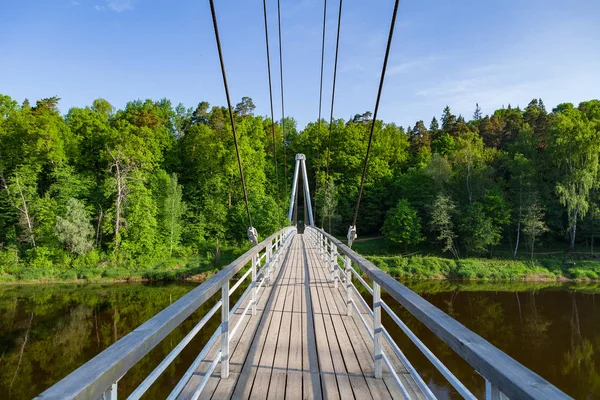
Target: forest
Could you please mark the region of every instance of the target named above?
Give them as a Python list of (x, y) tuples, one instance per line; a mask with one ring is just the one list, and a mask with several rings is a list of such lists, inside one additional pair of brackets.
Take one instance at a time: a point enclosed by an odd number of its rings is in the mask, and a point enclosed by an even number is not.
[[(200, 102), (197, 107), (174, 106), (169, 100), (135, 100), (118, 110), (103, 98), (61, 115), (58, 96), (20, 104), (8, 96), (0, 94), (0, 280), (68, 280), (94, 277), (125, 278), (159, 266), (167, 268), (193, 267), (207, 260), (215, 265), (225, 253), (235, 254), (248, 248), (246, 213), (227, 108)], [(534, 99), (524, 108), (507, 106), (484, 116), (477, 104), (470, 119), (454, 114), (447, 105), (440, 117), (405, 128), (377, 120), (357, 225), (359, 238), (382, 237), (384, 247), (395, 253), (430, 252), (450, 261), (470, 258), (537, 260), (541, 254), (557, 253), (575, 278), (598, 279), (600, 267), (581, 270), (572, 259), (594, 260), (594, 241), (600, 230), (600, 100), (589, 100), (576, 105), (564, 102), (548, 112), (541, 99)], [(372, 119), (370, 111), (328, 123), (324, 120), (310, 123), (300, 131), (293, 117), (276, 122), (255, 114), (252, 99), (245, 96), (235, 107), (234, 115), (254, 225), (263, 239), (289, 222), (286, 217), (296, 152), (306, 154), (316, 224), (343, 238), (353, 215)]]

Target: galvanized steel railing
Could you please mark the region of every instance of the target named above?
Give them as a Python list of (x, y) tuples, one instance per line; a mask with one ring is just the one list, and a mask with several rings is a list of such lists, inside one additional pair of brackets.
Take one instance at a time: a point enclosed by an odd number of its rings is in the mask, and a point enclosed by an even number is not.
[[(128, 398), (134, 400), (142, 396), (218, 310), (221, 309), (221, 323), (167, 399), (175, 399), (181, 392), (211, 348), (220, 338), (220, 348), (192, 397), (197, 399), (218, 363), (221, 362), (221, 377), (229, 377), (229, 344), (247, 313), (256, 314), (257, 292), (271, 281), (274, 272), (297, 230), (293, 227), (287, 227), (269, 237), (251, 249), (212, 277), (121, 339), (40, 395), (37, 399), (93, 399), (116, 400), (117, 396), (118, 381), (141, 359), (196, 310), (221, 289), (221, 298), (181, 341), (132, 393)], [(233, 307), (229, 308), (229, 297), (251, 275), (251, 283)], [(251, 297), (233, 329), (230, 329), (229, 320), (249, 294)], [(230, 288), (230, 280), (249, 263), (250, 267)]]
[[(334, 237), (320, 229), (308, 226), (305, 231), (319, 250), (322, 260), (328, 263), (332, 281), (336, 288), (341, 276), (345, 285), (347, 310), (349, 316), (355, 311), (374, 341), (374, 365), (375, 377), (381, 378), (383, 363), (387, 365), (393, 377), (406, 399), (411, 399), (382, 347), (383, 340), (387, 341), (395, 353), (406, 367), (426, 398), (435, 399), (434, 395), (403, 353), (381, 322), (382, 308), (425, 356), (456, 390), (463, 398), (472, 400), (477, 399), (425, 345), (393, 311), (381, 298), (381, 288), (405, 308), (474, 368), (485, 380), (485, 396), (486, 400), (515, 399), (564, 399), (569, 397), (557, 388), (440, 310), (362, 257)], [(372, 307), (368, 304), (353, 283), (353, 278), (357, 279), (373, 297)], [(371, 320), (370, 326), (360, 310), (357, 301), (363, 306)], [(363, 279), (362, 274), (366, 275), (373, 283), (372, 287)], [(338, 260), (342, 262), (343, 268), (339, 265)], [(357, 266), (361, 274), (352, 265)]]

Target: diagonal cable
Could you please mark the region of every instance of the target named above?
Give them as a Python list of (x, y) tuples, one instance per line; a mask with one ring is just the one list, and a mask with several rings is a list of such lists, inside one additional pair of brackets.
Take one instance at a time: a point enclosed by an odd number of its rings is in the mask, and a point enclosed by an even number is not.
[(277, 216), (279, 227), (281, 222), (280, 215), (279, 181), (278, 177), (277, 154), (276, 149), (275, 128), (272, 86), (269, 41), (266, 0), (263, 0), (264, 22), (265, 29), (266, 51), (268, 74), (269, 92), (270, 100), (271, 122), (271, 126), (273, 146), (274, 167), (275, 169), (276, 184)]
[(384, 82), (391, 45), (393, 37), (398, 8), (399, 4), (399, 0), (396, 0), (395, 3), (390, 28), (386, 49), (380, 80), (373, 117), (368, 144), (368, 145), (364, 162), (359, 192), (355, 209), (353, 220), (352, 227), (356, 226), (357, 217), (363, 190), (364, 183), (373, 136), (375, 124), (376, 124), (378, 110)]
[[(334, 69), (332, 91), (332, 96), (330, 114), (329, 134), (328, 143), (327, 155), (326, 160), (326, 173), (325, 188), (327, 191), (328, 184), (330, 155), (331, 147), (331, 143), (333, 123), (334, 104), (335, 100), (335, 94), (337, 71), (338, 58), (339, 48), (339, 44), (341, 25), (342, 10), (343, 0), (340, 0), (338, 18), (337, 30), (336, 47), (335, 54)], [(325, 205), (325, 201), (323, 201), (323, 205), (322, 222), (321, 226), (323, 229), (325, 216), (324, 217)], [(324, 193), (324, 197), (327, 195)]]
[(233, 112), (230, 97), (227, 80), (226, 73), (222, 51), (219, 33), (214, 4), (214, 0), (209, 0), (215, 35), (219, 56), (223, 80), (232, 128), (234, 142), (237, 158), (240, 176), (241, 185), (243, 189), (246, 208), (248, 218), (250, 227), (251, 229), (253, 226), (249, 205), (248, 194), (244, 178), (242, 162), (239, 149)]

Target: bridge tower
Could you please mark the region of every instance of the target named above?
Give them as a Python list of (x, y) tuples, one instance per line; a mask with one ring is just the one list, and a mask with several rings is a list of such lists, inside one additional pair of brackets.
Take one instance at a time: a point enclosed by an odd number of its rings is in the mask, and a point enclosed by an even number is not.
[(306, 158), (304, 154), (296, 154), (295, 161), (295, 165), (289, 209), (288, 215), (288, 219), (292, 220), (295, 205), (297, 208), (296, 199), (296, 194), (298, 187), (299, 171), (302, 170), (302, 179), (304, 191), (304, 196), (306, 209), (306, 213), (308, 216), (308, 221), (310, 226), (314, 226), (314, 221), (312, 211), (312, 207), (310, 193), (307, 176), (305, 161)]

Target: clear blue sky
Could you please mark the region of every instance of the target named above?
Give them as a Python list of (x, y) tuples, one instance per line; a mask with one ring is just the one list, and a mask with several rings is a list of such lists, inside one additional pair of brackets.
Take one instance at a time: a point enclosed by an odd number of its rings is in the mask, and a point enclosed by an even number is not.
[[(525, 106), (533, 97), (541, 97), (549, 109), (561, 102), (575, 102), (600, 97), (600, 0), (539, 0), (467, 1), (402, 0), (400, 8), (379, 118), (406, 126), (422, 118), (428, 123), (433, 115), (439, 116), (447, 103), (455, 113), (470, 117), (477, 101), (485, 114), (507, 104)], [(225, 100), (207, 0), (5, 0), (0, 13), (0, 92), (21, 101), (25, 98), (32, 100), (57, 95), (62, 98), (61, 111), (66, 112), (70, 107), (90, 105), (94, 98), (104, 97), (119, 109), (131, 100), (168, 98), (189, 108), (204, 100), (212, 104), (225, 105)], [(346, 118), (373, 108), (393, 4), (393, 0), (346, 0), (344, 4), (335, 111), (333, 116)], [(300, 127), (317, 118), (319, 81), (322, 0), (281, 0), (283, 33), (286, 112), (297, 119)], [(261, 0), (215, 0), (232, 99), (237, 103), (242, 96), (252, 96), (259, 114), (269, 114), (267, 77)], [(328, 0), (325, 93), (323, 116), (328, 119), (338, 1)], [(268, 0), (275, 98), (279, 100), (276, 0)], [(280, 106), (277, 102), (275, 119), (280, 118)]]

